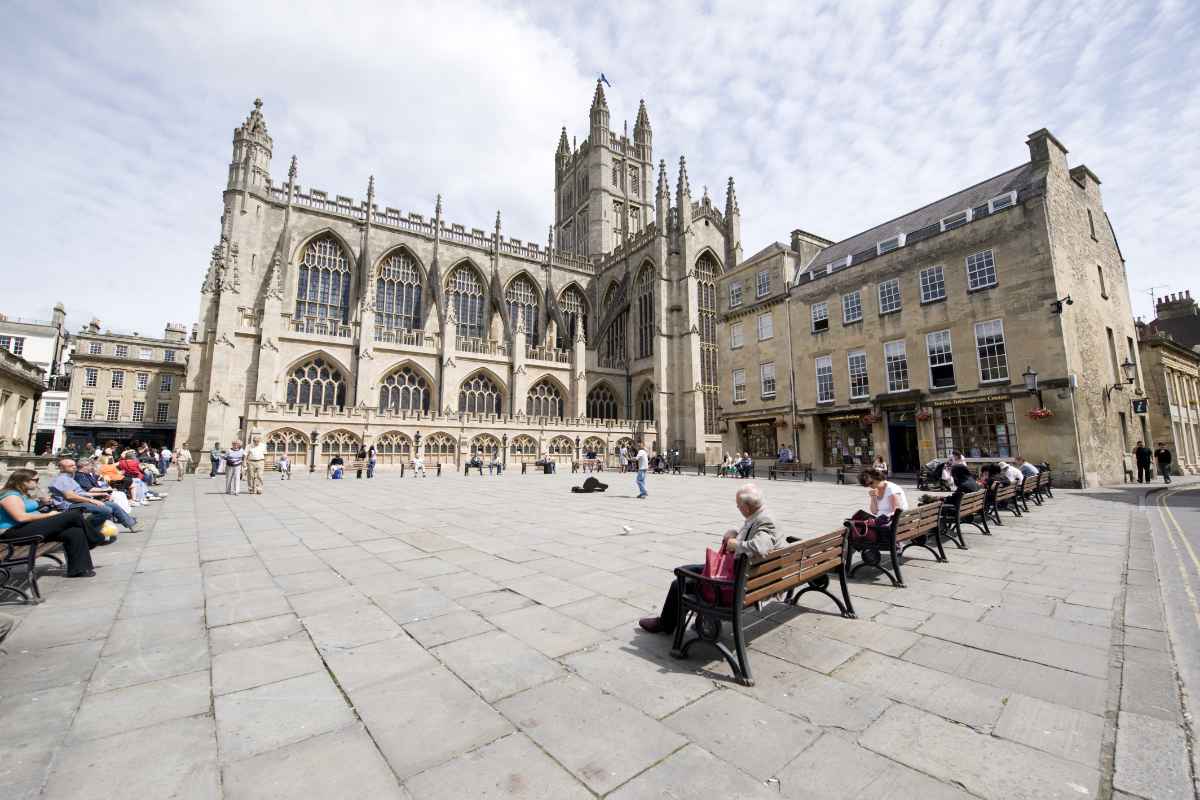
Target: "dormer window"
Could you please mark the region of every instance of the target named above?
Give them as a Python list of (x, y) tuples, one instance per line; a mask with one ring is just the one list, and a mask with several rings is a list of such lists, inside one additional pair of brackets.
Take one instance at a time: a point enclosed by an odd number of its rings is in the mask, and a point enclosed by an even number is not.
[(846, 256), (846, 257), (835, 260), (826, 265), (825, 270), (825, 274), (830, 274), (838, 268), (849, 266), (851, 260), (851, 256)]
[(1012, 206), (1016, 204), (1016, 198), (1017, 192), (1011, 191), (991, 199), (988, 204), (989, 213), (993, 213), (996, 211)]
[(905, 234), (901, 234), (897, 236), (877, 243), (877, 255), (881, 255), (898, 249), (904, 246), (905, 242)]
[(941, 219), (939, 223), (940, 231), (943, 232), (962, 226), (972, 221), (972, 209), (968, 209), (948, 216)]

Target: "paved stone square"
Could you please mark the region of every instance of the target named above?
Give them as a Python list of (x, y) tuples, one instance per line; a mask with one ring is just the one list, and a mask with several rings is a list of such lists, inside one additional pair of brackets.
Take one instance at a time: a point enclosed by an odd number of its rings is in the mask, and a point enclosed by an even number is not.
[[(97, 579), (43, 579), (44, 604), (3, 608), (24, 618), (0, 659), (0, 780), (5, 798), (145, 797), (644, 798), (707, 796), (746, 798), (1087, 798), (1112, 796), (1114, 773), (1133, 797), (1182, 796), (1190, 776), (1174, 679), (1147, 541), (1138, 539), (1138, 492), (1057, 490), (1055, 500), (984, 535), (969, 533), (967, 551), (950, 548), (946, 565), (917, 556), (906, 561), (904, 590), (861, 574), (850, 587), (859, 619), (842, 619), (824, 597), (810, 593), (800, 609), (770, 604), (751, 634), (755, 687), (735, 685), (724, 662), (700, 646), (686, 663), (669, 658), (670, 639), (639, 632), (636, 618), (657, 612), (675, 565), (697, 561), (737, 519), (731, 479), (650, 476), (650, 499), (636, 501), (632, 476), (608, 474), (609, 493), (572, 496), (570, 475), (411, 479), (385, 472), (372, 480), (268, 479), (264, 496), (229, 497), (204, 476), (168, 483), (169, 499), (142, 511), (147, 530), (96, 552)], [(762, 482), (770, 514), (788, 535), (824, 534), (861, 505), (864, 490), (825, 483)]]

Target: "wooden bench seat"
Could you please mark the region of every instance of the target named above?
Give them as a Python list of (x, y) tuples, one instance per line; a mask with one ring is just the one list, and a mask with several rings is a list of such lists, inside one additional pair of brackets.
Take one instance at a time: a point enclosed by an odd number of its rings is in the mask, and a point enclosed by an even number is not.
[[(838, 530), (824, 535), (787, 545), (758, 560), (743, 556), (737, 559), (734, 580), (722, 580), (703, 577), (700, 571), (682, 567), (675, 570), (683, 612), (682, 618), (676, 628), (672, 656), (685, 659), (691, 646), (700, 641), (712, 644), (721, 652), (739, 682), (748, 686), (754, 685), (746, 645), (746, 613), (759, 603), (781, 594), (787, 594), (786, 601), (794, 606), (804, 593), (814, 591), (829, 596), (844, 617), (854, 618), (855, 614), (846, 582), (846, 531)], [(732, 591), (732, 604), (727, 606), (705, 601), (699, 590), (703, 584), (712, 587), (719, 598), (721, 590)], [(734, 652), (719, 640), (722, 621), (730, 621), (733, 627)], [(841, 601), (829, 590), (829, 574), (837, 573), (842, 597)], [(697, 623), (697, 635), (684, 642), (693, 617)]]
[(947, 498), (942, 507), (943, 524), (941, 534), (954, 541), (958, 549), (968, 549), (963, 535), (962, 524), (972, 525), (985, 535), (991, 535), (986, 514), (986, 490), (979, 491)]
[(782, 477), (790, 477), (807, 481), (813, 481), (813, 472), (811, 463), (792, 462), (786, 463), (776, 463), (770, 466), (768, 472), (768, 480), (773, 479), (778, 479)]
[(998, 525), (1003, 525), (1000, 514), (1000, 510), (1007, 510), (1017, 517), (1023, 516), (1016, 500), (1017, 487), (1011, 484), (1003, 486), (993, 485), (988, 489), (987, 496), (986, 512), (990, 520)]
[[(849, 562), (853, 561), (854, 552), (859, 552), (861, 560), (856, 564), (848, 564), (849, 575), (866, 566), (886, 574), (894, 586), (904, 587), (900, 558), (909, 547), (919, 547), (931, 553), (937, 562), (948, 561), (941, 543), (942, 502), (938, 501), (921, 505), (893, 517), (892, 524), (877, 531), (877, 542), (875, 546), (855, 549), (847, 539), (850, 550)], [(883, 566), (882, 555), (885, 551), (890, 554), (891, 568)], [(849, 537), (849, 525), (847, 525), (847, 537)]]
[(857, 482), (859, 474), (864, 470), (870, 467), (861, 465), (844, 465), (838, 468), (836, 475), (836, 484), (847, 484), (847, 479), (852, 478), (853, 482)]
[[(48, 558), (60, 566), (64, 566), (64, 560), (57, 555), (62, 551), (61, 541), (45, 541), (41, 535), (0, 540), (0, 592), (9, 592), (20, 596), (24, 602), (40, 603), (42, 599), (37, 583), (36, 562), (38, 558)], [(29, 593), (14, 582), (13, 569), (24, 566), (29, 585)]]

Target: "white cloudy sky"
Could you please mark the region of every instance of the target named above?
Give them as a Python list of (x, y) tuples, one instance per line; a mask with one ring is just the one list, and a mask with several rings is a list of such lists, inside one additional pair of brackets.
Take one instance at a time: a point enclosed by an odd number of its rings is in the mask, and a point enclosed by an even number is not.
[(685, 152), (695, 195), (707, 184), (720, 203), (728, 175), (736, 177), (747, 255), (799, 227), (837, 240), (1027, 160), (1025, 136), (1045, 125), (1097, 174), (1125, 256), (1136, 310), (1149, 312), (1148, 290), (1195, 290), (1191, 248), (1200, 202), (1200, 4), (1186, 0), (1162, 3), (1039, 2), (773, 3), (714, 2), (474, 4), (411, 2), (50, 3), (6, 2), (0, 41), (0, 170), (7, 189), (0, 198), (0, 228), (6, 235), (0, 312), (45, 318), (54, 300), (65, 301), (72, 329), (94, 315), (111, 327), (158, 333), (166, 321), (193, 322), (208, 254), (216, 239), (232, 131), (260, 95), (275, 146), (272, 177), (283, 180), (290, 154), (299, 155), (301, 184), (361, 198), (373, 173), (380, 203), (427, 214), (441, 191), (450, 220), (487, 229), (499, 207), (508, 234), (541, 242), (551, 218), (553, 153), (561, 125), (583, 139), (596, 75), (607, 73), (613, 128), (633, 119), (640, 96), (648, 101), (656, 155), (673, 167)]

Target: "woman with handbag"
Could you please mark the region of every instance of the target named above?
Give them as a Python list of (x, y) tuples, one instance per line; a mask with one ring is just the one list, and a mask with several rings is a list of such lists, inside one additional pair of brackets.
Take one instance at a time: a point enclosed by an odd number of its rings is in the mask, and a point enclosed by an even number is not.
[(66, 577), (91, 577), (95, 575), (90, 554), (89, 540), (82, 510), (39, 512), (40, 504), (33, 494), (38, 487), (38, 473), (28, 469), (15, 469), (9, 476), (0, 493), (0, 540), (39, 536), (48, 541), (61, 541), (66, 558)]

